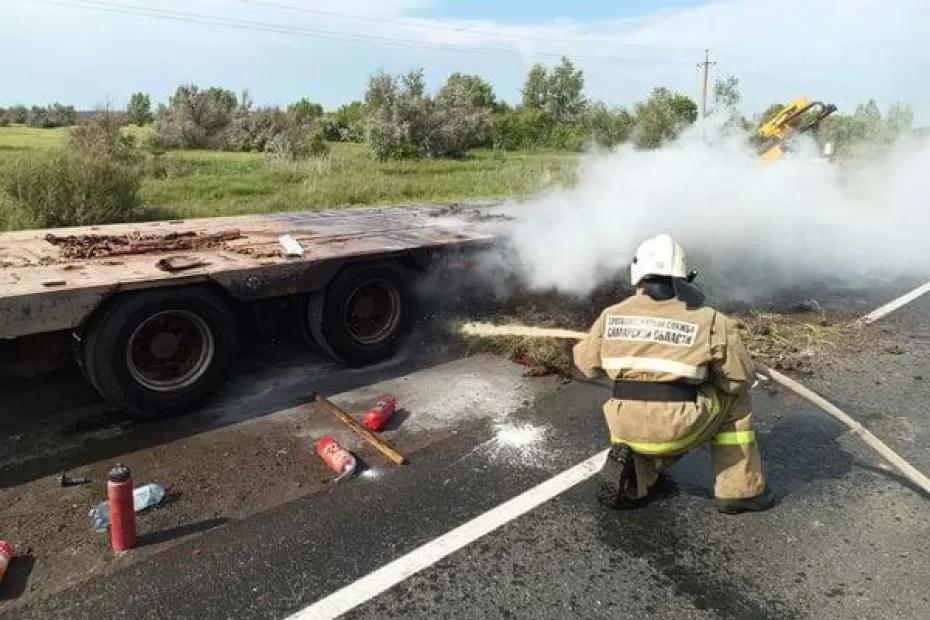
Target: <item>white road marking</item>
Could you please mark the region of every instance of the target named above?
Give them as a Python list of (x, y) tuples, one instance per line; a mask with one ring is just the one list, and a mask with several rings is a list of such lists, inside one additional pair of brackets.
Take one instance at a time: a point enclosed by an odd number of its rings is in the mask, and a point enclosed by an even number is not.
[(590, 478), (601, 469), (608, 450), (604, 450), (580, 463), (412, 551), (290, 616), (289, 620), (313, 620), (335, 618), (370, 600), (394, 586), (489, 533), (530, 511), (574, 486)]
[(930, 282), (929, 282), (883, 305), (870, 313), (865, 315), (857, 321), (864, 324), (869, 324), (878, 320), (927, 293), (930, 292)]

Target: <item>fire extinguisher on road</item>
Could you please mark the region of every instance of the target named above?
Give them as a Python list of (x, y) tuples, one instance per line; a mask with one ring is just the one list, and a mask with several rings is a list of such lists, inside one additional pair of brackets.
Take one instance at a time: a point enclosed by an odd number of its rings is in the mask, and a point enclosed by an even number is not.
[(110, 536), (111, 548), (115, 551), (121, 551), (133, 548), (136, 543), (136, 529), (133, 490), (133, 483), (130, 469), (121, 463), (117, 463), (110, 471), (107, 478), (107, 498), (110, 523)]
[(375, 432), (381, 431), (386, 425), (395, 411), (397, 406), (397, 401), (395, 397), (391, 395), (386, 395), (379, 398), (377, 403), (371, 408), (363, 414), (362, 421), (364, 426), (369, 430)]
[(338, 443), (334, 437), (330, 436), (324, 436), (317, 441), (315, 447), (316, 454), (322, 459), (327, 466), (338, 475), (333, 481), (339, 481), (345, 478), (350, 477), (356, 472), (357, 464), (355, 457)]

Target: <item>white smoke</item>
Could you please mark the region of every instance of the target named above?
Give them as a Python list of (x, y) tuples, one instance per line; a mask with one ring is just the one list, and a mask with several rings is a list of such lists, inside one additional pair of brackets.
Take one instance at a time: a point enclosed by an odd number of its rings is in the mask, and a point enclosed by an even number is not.
[(685, 246), (692, 267), (699, 269), (715, 291), (748, 301), (784, 286), (800, 286), (830, 279), (846, 281), (930, 273), (930, 254), (924, 250), (930, 223), (930, 144), (898, 146), (881, 156), (858, 163), (832, 164), (820, 158), (813, 143), (770, 166), (762, 166), (753, 150), (742, 139), (706, 139), (707, 128), (694, 128), (671, 146), (654, 151), (638, 151), (626, 146), (608, 155), (588, 156), (582, 165), (576, 187), (554, 191), (511, 210), (517, 221), (510, 239), (529, 287), (582, 295), (627, 266), (640, 240), (664, 231), (673, 235)]

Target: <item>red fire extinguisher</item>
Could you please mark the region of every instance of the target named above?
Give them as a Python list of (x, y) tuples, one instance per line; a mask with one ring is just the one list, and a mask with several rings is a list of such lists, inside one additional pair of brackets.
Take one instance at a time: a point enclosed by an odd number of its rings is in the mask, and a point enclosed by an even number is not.
[(14, 551), (12, 547), (8, 542), (0, 540), (0, 581), (2, 581), (9, 564), (14, 556)]
[(362, 423), (370, 431), (377, 432), (383, 429), (395, 411), (397, 404), (396, 398), (391, 395), (386, 395), (379, 398), (377, 403), (371, 408), (363, 414)]
[(317, 442), (315, 448), (316, 453), (324, 462), (329, 468), (338, 474), (335, 481), (351, 476), (355, 473), (357, 465), (355, 457), (349, 452), (340, 446), (334, 437), (330, 436), (323, 436)]
[(110, 524), (110, 535), (111, 547), (115, 552), (133, 548), (136, 543), (136, 530), (133, 491), (133, 483), (130, 469), (121, 463), (117, 463), (108, 473), (107, 490), (107, 496)]

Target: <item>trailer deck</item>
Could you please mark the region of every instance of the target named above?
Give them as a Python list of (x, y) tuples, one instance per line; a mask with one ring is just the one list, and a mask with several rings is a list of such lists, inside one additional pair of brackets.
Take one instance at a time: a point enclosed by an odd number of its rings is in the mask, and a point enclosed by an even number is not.
[[(0, 338), (13, 338), (30, 334), (75, 328), (83, 322), (104, 298), (117, 292), (208, 281), (216, 282), (235, 298), (244, 301), (319, 290), (343, 264), (356, 258), (409, 257), (419, 261), (438, 251), (457, 246), (478, 246), (493, 243), (501, 222), (469, 208), (447, 207), (353, 208), (327, 212), (300, 212), (11, 232), (0, 234)], [(303, 256), (286, 256), (278, 237), (289, 233), (304, 248)]]

